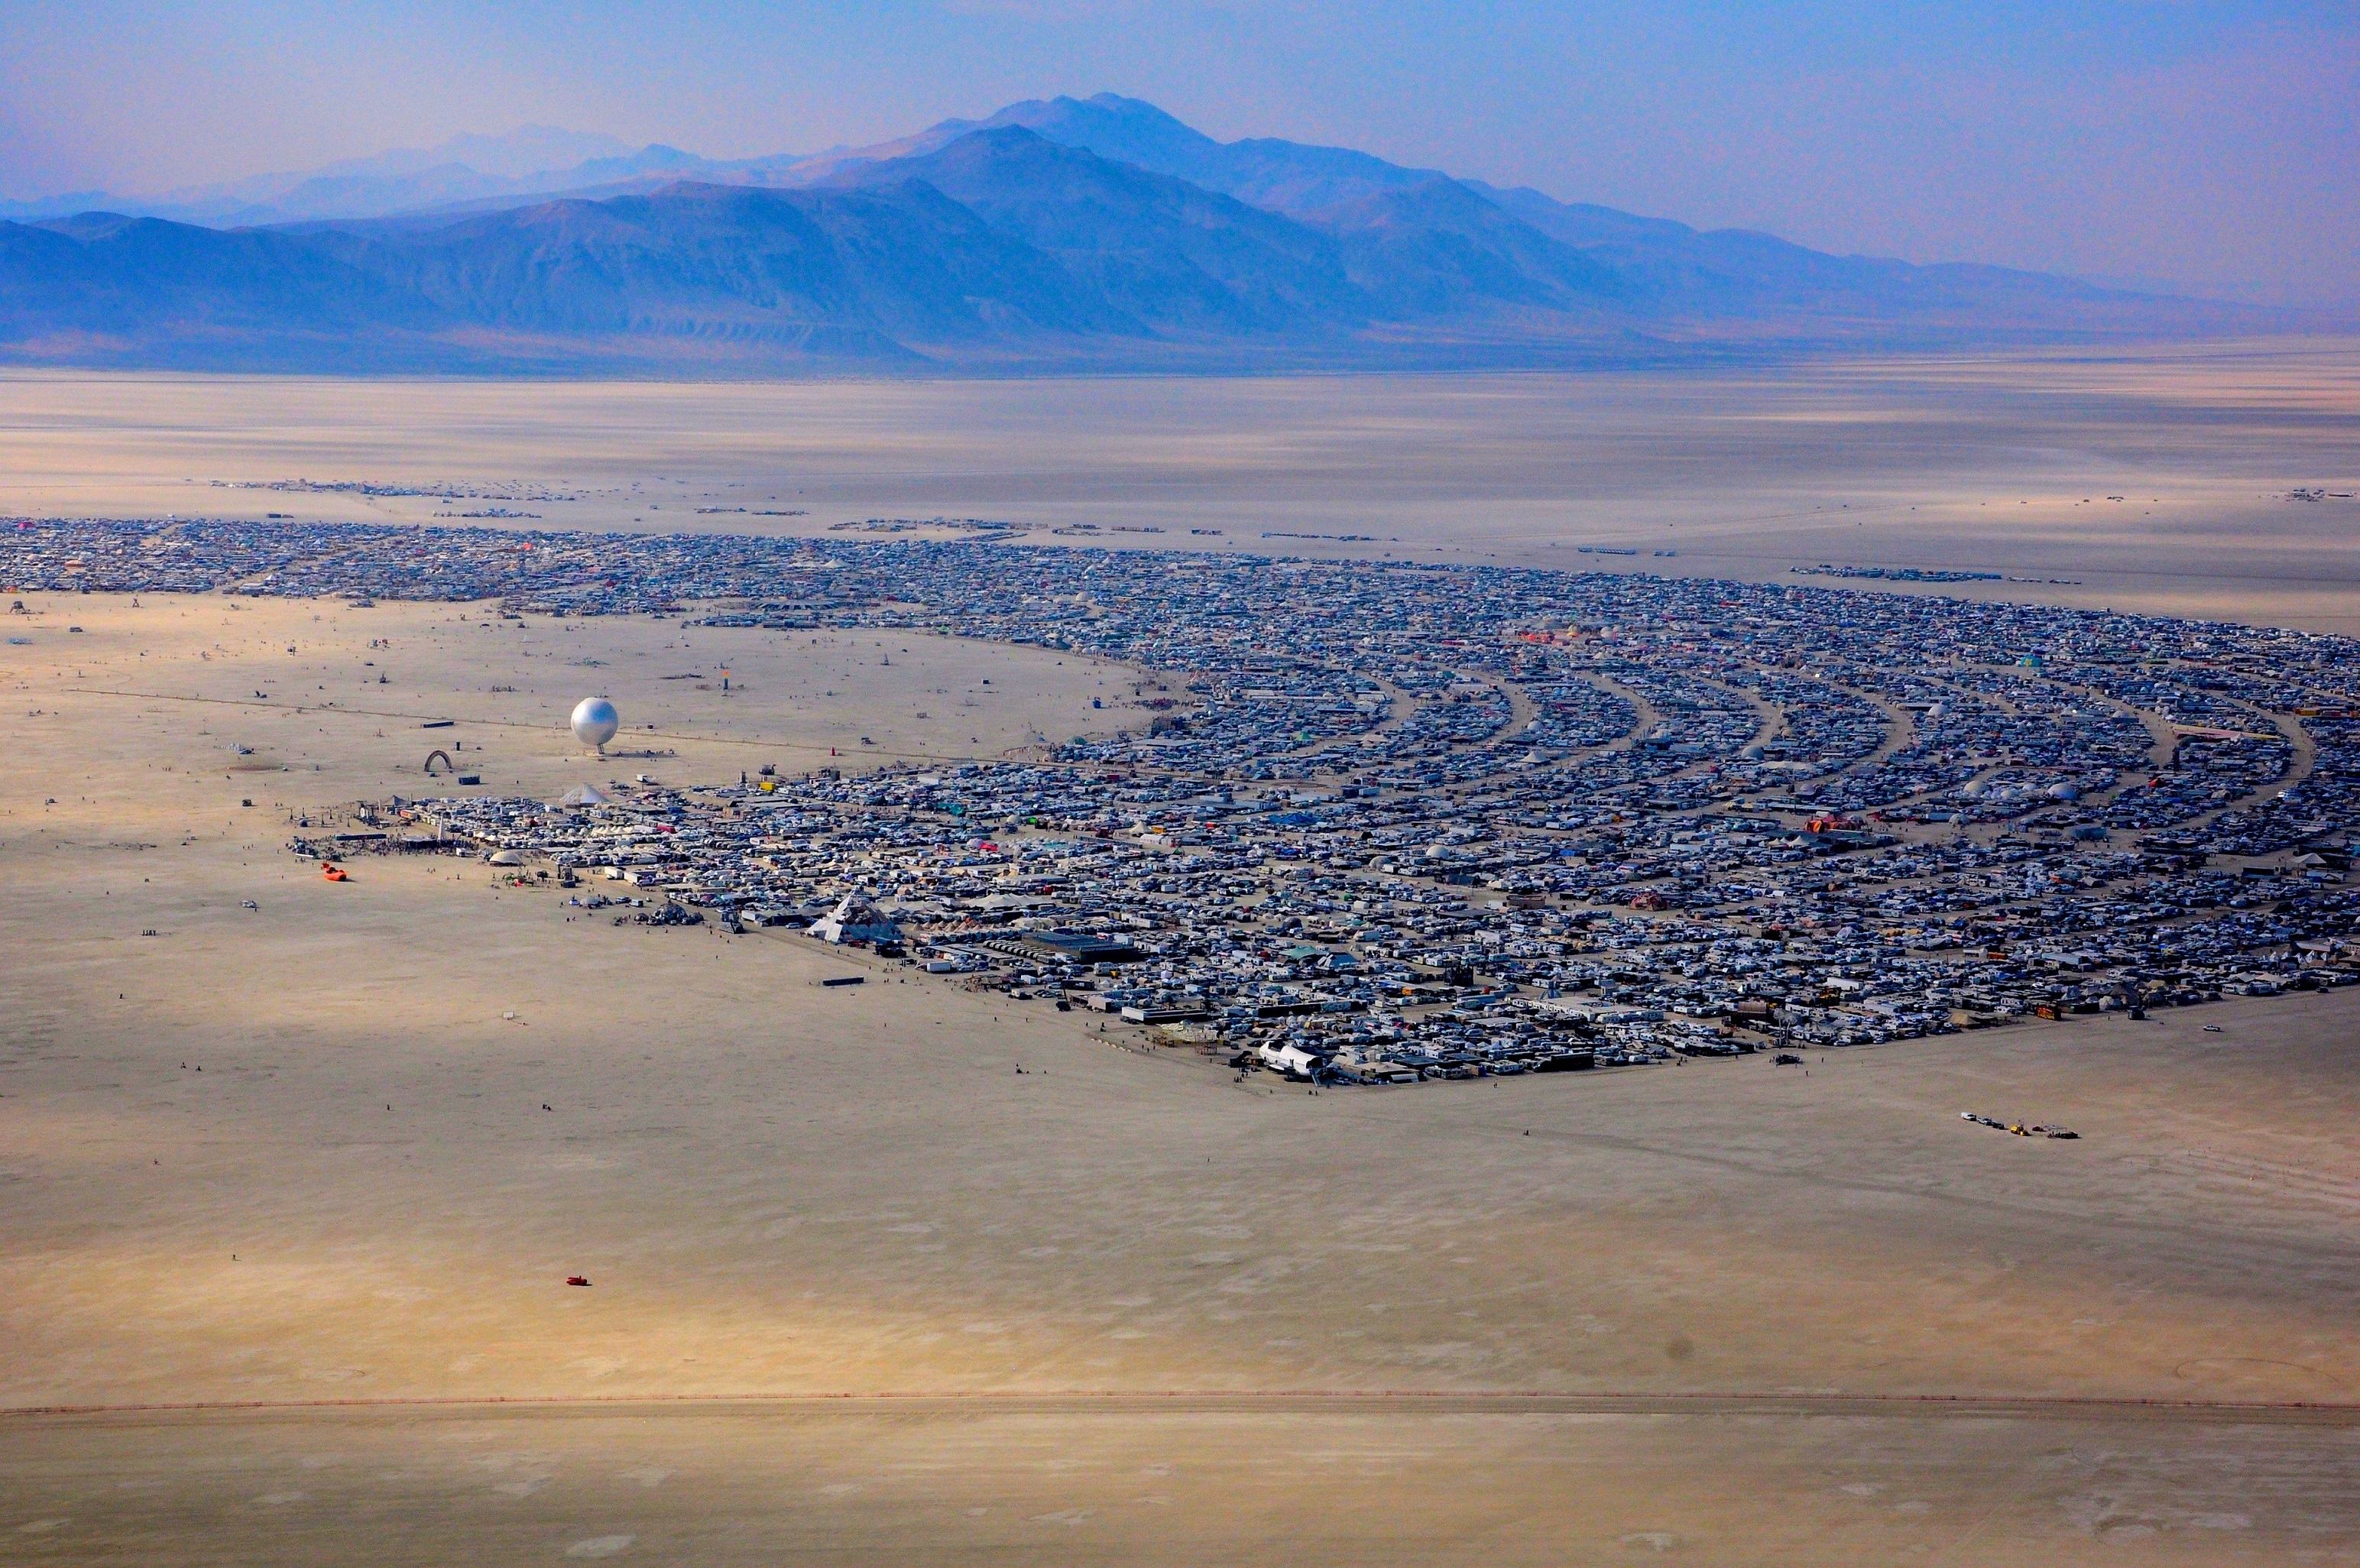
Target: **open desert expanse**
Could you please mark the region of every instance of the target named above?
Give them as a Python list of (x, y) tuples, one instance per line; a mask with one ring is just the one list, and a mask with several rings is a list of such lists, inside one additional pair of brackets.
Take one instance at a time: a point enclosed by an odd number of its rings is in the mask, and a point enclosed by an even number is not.
[[(1026, 525), (1039, 542), (1090, 542), (1548, 565), (1788, 581), (1794, 565), (1911, 567), (2040, 580), (1963, 584), (1950, 591), (2354, 632), (2360, 473), (2360, 344), (2328, 339), (1708, 366), (1683, 371), (1434, 376), (735, 384), (404, 382), (20, 372), (0, 373), (0, 515), (289, 517), (530, 527), (816, 533), (869, 518), (989, 517)], [(453, 492), (409, 495), (232, 487), (297, 481)]]
[[(1123, 720), (1136, 673), (1068, 656), (912, 636), (683, 629), (676, 621), (501, 619), (490, 607), (32, 595), (0, 653), (0, 1542), (2, 1562), (349, 1562), (535, 1561), (1775, 1563), (2335, 1562), (2360, 1559), (2360, 1344), (2351, 1333), (2360, 1175), (2352, 994), (2238, 1001), (2143, 1022), (2097, 1018), (1821, 1054), (1783, 1072), (1760, 1056), (1647, 1070), (1311, 1094), (1120, 1032), (783, 935), (617, 927), (454, 858), (362, 859), (341, 886), (283, 851), (290, 816), (426, 788), (419, 765), (438, 746), (492, 789), (545, 795), (629, 769), (685, 785), (854, 757), (989, 757)], [(559, 727), (574, 696), (612, 691), (629, 726), (602, 766)], [(1961, 1108), (2070, 1123), (2079, 1142), (2013, 1138), (1961, 1122)]]

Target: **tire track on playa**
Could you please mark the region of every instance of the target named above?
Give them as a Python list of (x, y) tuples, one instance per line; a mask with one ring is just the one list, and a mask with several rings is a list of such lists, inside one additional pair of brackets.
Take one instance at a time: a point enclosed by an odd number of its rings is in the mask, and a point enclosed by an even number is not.
[(596, 1418), (668, 1414), (761, 1418), (1065, 1416), (1124, 1417), (1173, 1414), (1330, 1416), (1593, 1416), (2080, 1421), (2360, 1428), (2360, 1404), (2025, 1396), (1793, 1394), (1774, 1392), (1596, 1393), (1535, 1391), (1299, 1390), (1185, 1390), (1008, 1393), (906, 1392), (779, 1395), (432, 1397), (302, 1400), (207, 1401), (35, 1406), (0, 1410), (0, 1431), (12, 1424), (130, 1425), (242, 1421), (320, 1421), (340, 1419), (428, 1420), (464, 1416)]

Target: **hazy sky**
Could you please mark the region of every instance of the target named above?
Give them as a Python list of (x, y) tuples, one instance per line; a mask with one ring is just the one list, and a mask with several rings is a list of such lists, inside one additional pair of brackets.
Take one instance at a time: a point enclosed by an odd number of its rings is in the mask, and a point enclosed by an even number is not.
[(541, 121), (727, 157), (862, 143), (1028, 97), (1111, 90), (1151, 99), (1216, 136), (1272, 136), (1356, 146), (1396, 159), (1707, 225), (1756, 226), (1823, 248), (2184, 282), (2266, 299), (2360, 299), (2360, 4), (2211, 0), (1665, 5), (1279, 0), (862, 0), (849, 4), (366, 0), (14, 0), (0, 6), (0, 196), (94, 189), (137, 194)]

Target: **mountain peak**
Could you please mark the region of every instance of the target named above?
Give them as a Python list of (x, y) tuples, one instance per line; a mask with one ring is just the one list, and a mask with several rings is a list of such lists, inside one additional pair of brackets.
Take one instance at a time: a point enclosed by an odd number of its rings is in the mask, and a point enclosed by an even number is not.
[(1265, 209), (1290, 212), (1317, 211), (1386, 191), (1406, 189), (1448, 177), (1435, 170), (1404, 168), (1357, 151), (1263, 137), (1222, 144), (1147, 101), (1103, 92), (1083, 100), (1066, 96), (1011, 103), (982, 121), (947, 121), (905, 144), (872, 150), (888, 157), (932, 150), (971, 130), (1016, 125), (1057, 143), (1193, 183)]
[(1149, 102), (1102, 92), (1084, 100), (1063, 95), (1050, 100), (1029, 100), (1008, 105), (981, 123), (982, 129), (1018, 125), (1065, 145), (1082, 147), (1104, 156), (1151, 167), (1142, 157), (1125, 156), (1126, 152), (1142, 153), (1145, 158), (1203, 156), (1222, 145)]

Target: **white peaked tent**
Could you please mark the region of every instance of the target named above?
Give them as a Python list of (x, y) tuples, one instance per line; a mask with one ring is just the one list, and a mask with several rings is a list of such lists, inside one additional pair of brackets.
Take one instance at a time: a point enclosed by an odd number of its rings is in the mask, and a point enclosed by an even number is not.
[(809, 933), (835, 944), (853, 940), (875, 942), (900, 942), (901, 934), (897, 925), (870, 901), (857, 893), (846, 896), (832, 912), (808, 928)]
[(566, 806), (590, 806), (606, 803), (607, 797), (593, 786), (586, 783), (566, 792), (563, 797), (560, 803)]

